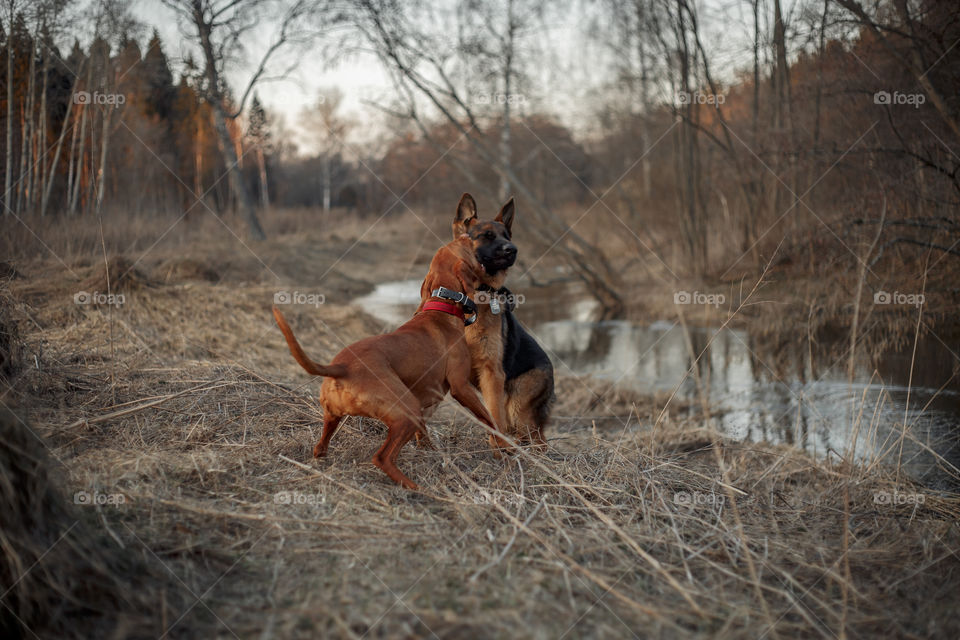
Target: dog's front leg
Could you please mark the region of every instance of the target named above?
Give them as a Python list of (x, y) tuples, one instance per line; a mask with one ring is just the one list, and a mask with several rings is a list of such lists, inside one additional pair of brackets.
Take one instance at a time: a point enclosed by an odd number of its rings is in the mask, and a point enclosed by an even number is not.
[[(512, 435), (511, 427), (508, 423), (505, 398), (505, 375), (502, 367), (484, 366), (479, 373), (478, 380), (480, 392), (483, 397), (484, 402), (499, 432)], [(490, 434), (489, 440), (492, 447), (498, 449), (501, 445), (499, 439)]]
[(500, 429), (485, 406), (479, 391), (469, 381), (465, 379), (461, 381), (450, 381), (450, 393), (460, 404), (466, 408), (479, 420), (494, 430), (495, 434), (490, 434), (491, 445), (497, 450), (503, 450), (512, 451), (512, 447), (500, 437)]

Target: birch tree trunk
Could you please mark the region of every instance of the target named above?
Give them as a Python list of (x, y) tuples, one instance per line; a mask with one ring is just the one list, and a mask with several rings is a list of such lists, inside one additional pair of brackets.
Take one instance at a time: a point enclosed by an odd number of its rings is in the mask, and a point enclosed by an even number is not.
[[(507, 0), (507, 29), (504, 55), (503, 78), (504, 85), (503, 108), (502, 116), (503, 120), (499, 145), (499, 153), (502, 166), (511, 169), (511, 115), (513, 63), (515, 37), (514, 0)], [(510, 191), (511, 185), (509, 177), (505, 173), (501, 175), (500, 188), (500, 201), (506, 201), (511, 195)]]
[(195, 142), (195, 163), (194, 190), (197, 197), (202, 197), (203, 192), (202, 187), (203, 159), (204, 131), (199, 117), (197, 117), (197, 134)]
[(28, 69), (27, 92), (24, 98), (24, 108), (22, 114), (22, 130), (20, 162), (18, 176), (17, 198), (15, 212), (22, 212), (27, 204), (26, 199), (29, 195), (29, 182), (28, 175), (30, 143), (32, 133), (31, 126), (33, 115), (34, 94), (35, 58), (33, 50), (34, 43), (32, 38), (29, 47), (30, 63)]
[(647, 151), (651, 140), (649, 116), (651, 111), (649, 84), (650, 78), (650, 65), (645, 44), (644, 31), (648, 18), (645, 4), (646, 0), (636, 0), (637, 24), (637, 41), (640, 69), (640, 103), (641, 107), (640, 130), (640, 140), (642, 157), (641, 162), (641, 172), (644, 197), (649, 199), (652, 195), (651, 173), (652, 169), (650, 155)]
[[(86, 136), (86, 131), (88, 119), (89, 104), (84, 104), (81, 110), (81, 120), (79, 140), (79, 155), (77, 160), (75, 180), (73, 187), (73, 192), (70, 198), (69, 210), (71, 214), (76, 213), (81, 185), (84, 181), (83, 163), (84, 157), (84, 148)], [(87, 70), (84, 88), (88, 89), (92, 86), (93, 60), (87, 61)]]
[(204, 17), (200, 9), (193, 12), (194, 23), (198, 30), (205, 59), (205, 71), (219, 150), (224, 158), (230, 186), (251, 235), (255, 240), (262, 240), (266, 237), (256, 213), (252, 198), (244, 182), (238, 165), (239, 161), (227, 127), (224, 100), (221, 89), (221, 78), (216, 66), (217, 60), (210, 37), (212, 26)]
[(95, 200), (95, 214), (99, 216), (102, 211), (102, 204), (104, 196), (106, 171), (107, 154), (109, 145), (109, 141), (110, 123), (113, 109), (109, 106), (103, 108), (100, 154), (100, 159), (97, 174), (97, 184)]
[(13, 42), (14, 0), (9, 0), (8, 6), (10, 21), (7, 38), (7, 113), (5, 170), (3, 200), (4, 204), (4, 216), (10, 212), (9, 202), (12, 179), (13, 155), (13, 87), (14, 83), (13, 72)]
[(265, 160), (265, 156), (261, 145), (257, 145), (257, 158), (260, 183), (261, 209), (265, 211), (269, 208), (269, 197), (267, 175)]
[(81, 111), (81, 119), (79, 139), (79, 151), (76, 162), (76, 173), (74, 177), (73, 191), (70, 195), (69, 212), (74, 215), (77, 210), (78, 203), (81, 184), (83, 181), (83, 172), (84, 150), (88, 117), (88, 105), (84, 105)]
[(34, 182), (33, 208), (40, 208), (42, 213), (42, 195), (44, 191), (46, 164), (43, 160), (46, 150), (47, 118), (47, 85), (49, 65), (49, 53), (44, 52), (40, 89), (41, 93), (39, 120), (39, 131), (36, 154), (37, 160), (34, 165), (36, 169), (36, 177)]
[(331, 196), (331, 185), (332, 181), (331, 174), (331, 164), (330, 153), (328, 150), (323, 157), (323, 184), (322, 188), (323, 208), (324, 213), (327, 214), (330, 212)]

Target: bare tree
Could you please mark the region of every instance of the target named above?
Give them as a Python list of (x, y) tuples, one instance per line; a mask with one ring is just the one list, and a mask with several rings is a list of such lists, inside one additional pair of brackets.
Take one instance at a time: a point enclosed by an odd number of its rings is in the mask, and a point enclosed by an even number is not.
[(268, 126), (266, 113), (256, 93), (254, 93), (248, 115), (248, 126), (246, 134), (247, 139), (254, 145), (256, 156), (259, 182), (260, 198), (260, 205), (263, 211), (267, 211), (269, 204), (269, 195), (266, 162), (266, 149), (271, 141), (271, 133)]
[(449, 73), (450, 51), (439, 49), (436, 41), (416, 28), (415, 23), (407, 14), (409, 6), (394, 0), (358, 0), (357, 26), (392, 77), (397, 87), (399, 96), (406, 99), (405, 115), (415, 120), (424, 132), (423, 117), (417, 106), (418, 99), (426, 102), (461, 135), (476, 156), (493, 168), (500, 178), (508, 181), (525, 204), (524, 212), (529, 214), (519, 222), (540, 244), (557, 253), (587, 285), (589, 293), (597, 299), (607, 317), (619, 316), (625, 308), (620, 285), (620, 277), (601, 250), (589, 242), (545, 205), (534, 189), (519, 176), (514, 167), (505, 165), (498, 150), (487, 142), (483, 134), (484, 128), (464, 89), (457, 84)]
[[(263, 81), (272, 58), (289, 45), (305, 42), (305, 34), (299, 30), (305, 15), (312, 5), (305, 0), (296, 0), (291, 3), (262, 0), (163, 0), (164, 4), (174, 10), (180, 18), (195, 29), (192, 36), (202, 52), (204, 60), (204, 96), (211, 106), (218, 147), (225, 163), (231, 189), (252, 237), (259, 240), (266, 237), (257, 215), (253, 198), (243, 179), (234, 143), (226, 123), (242, 114), (247, 99), (258, 82)], [(229, 92), (224, 79), (225, 63), (240, 57), (244, 37), (260, 26), (279, 15), (278, 30), (241, 93), (238, 105), (229, 104), (228, 96)], [(279, 76), (286, 75), (289, 68)]]
[[(950, 51), (954, 44), (939, 37), (936, 31), (932, 33), (929, 25), (920, 21), (918, 13), (923, 3), (914, 4), (903, 1), (892, 2), (896, 11), (892, 14), (888, 11), (877, 11), (877, 15), (870, 15), (867, 9), (857, 0), (836, 0), (838, 4), (852, 14), (856, 21), (875, 35), (893, 59), (897, 60), (915, 79), (954, 135), (960, 138), (960, 113), (955, 100), (948, 99), (949, 91), (941, 90), (932, 71)], [(944, 33), (956, 17), (956, 7), (949, 8), (948, 2), (938, 8), (950, 14), (951, 21), (944, 20), (940, 27)], [(892, 16), (884, 20), (884, 14)]]
[(13, 138), (13, 88), (14, 84), (13, 69), (13, 31), (16, 8), (15, 0), (8, 0), (7, 5), (8, 28), (7, 33), (7, 81), (6, 148), (4, 186), (3, 198), (5, 216), (9, 211), (9, 196), (11, 188), (12, 178)]
[[(657, 23), (653, 15), (655, 4), (654, 0), (633, 0), (626, 2), (619, 0), (607, 0), (605, 8), (591, 29), (591, 36), (602, 46), (610, 51), (613, 57), (611, 62), (614, 81), (608, 89), (608, 94), (614, 95), (625, 90), (627, 104), (620, 115), (628, 126), (637, 125), (638, 140), (641, 152), (648, 149), (652, 141), (650, 120), (654, 110), (653, 95), (656, 38), (653, 29)], [(648, 199), (651, 195), (652, 186), (651, 181), (652, 162), (649, 154), (644, 153), (640, 160), (642, 193)], [(624, 197), (624, 203), (630, 207), (630, 198)]]
[(351, 122), (339, 113), (344, 95), (337, 89), (330, 89), (321, 92), (314, 106), (303, 111), (302, 118), (317, 148), (322, 164), (322, 201), (324, 213), (329, 213), (331, 207), (332, 187), (332, 163), (335, 156), (341, 151), (344, 139), (352, 126)]
[[(461, 0), (459, 11), (460, 23), (458, 27), (460, 53), (467, 68), (480, 68), (480, 81), (488, 83), (490, 87), (483, 100), (500, 121), (500, 130), (498, 150), (500, 163), (505, 167), (513, 169), (511, 130), (514, 104), (520, 102), (522, 77), (521, 60), (524, 55), (524, 41), (537, 30), (538, 22), (544, 15), (545, 0)], [(504, 201), (511, 195), (510, 178), (500, 175), (499, 200)]]

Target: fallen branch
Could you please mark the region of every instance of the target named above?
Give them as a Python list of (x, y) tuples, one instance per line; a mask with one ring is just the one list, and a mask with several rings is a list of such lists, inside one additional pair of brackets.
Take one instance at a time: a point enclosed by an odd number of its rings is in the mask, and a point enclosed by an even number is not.
[(911, 244), (927, 248), (936, 249), (955, 256), (960, 256), (960, 251), (955, 248), (957, 244), (956, 241), (952, 246), (948, 247), (929, 242), (907, 237), (897, 237), (887, 242), (881, 247), (876, 256), (871, 262), (869, 266), (872, 267), (882, 256), (886, 248), (899, 243)]

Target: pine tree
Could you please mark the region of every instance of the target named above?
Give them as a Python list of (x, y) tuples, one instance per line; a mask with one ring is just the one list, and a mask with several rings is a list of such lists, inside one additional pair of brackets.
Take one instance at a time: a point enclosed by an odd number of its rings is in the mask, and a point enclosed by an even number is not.
[(148, 114), (156, 115), (165, 120), (169, 120), (171, 113), (176, 93), (168, 61), (163, 51), (159, 35), (155, 28), (148, 44), (147, 50), (142, 63), (142, 73), (147, 86), (146, 110)]
[(267, 167), (266, 156), (269, 151), (271, 139), (267, 115), (256, 93), (254, 93), (248, 113), (248, 119), (249, 123), (246, 135), (250, 144), (255, 145), (259, 179), (260, 203), (262, 208), (266, 209), (269, 205), (269, 197), (267, 177)]

